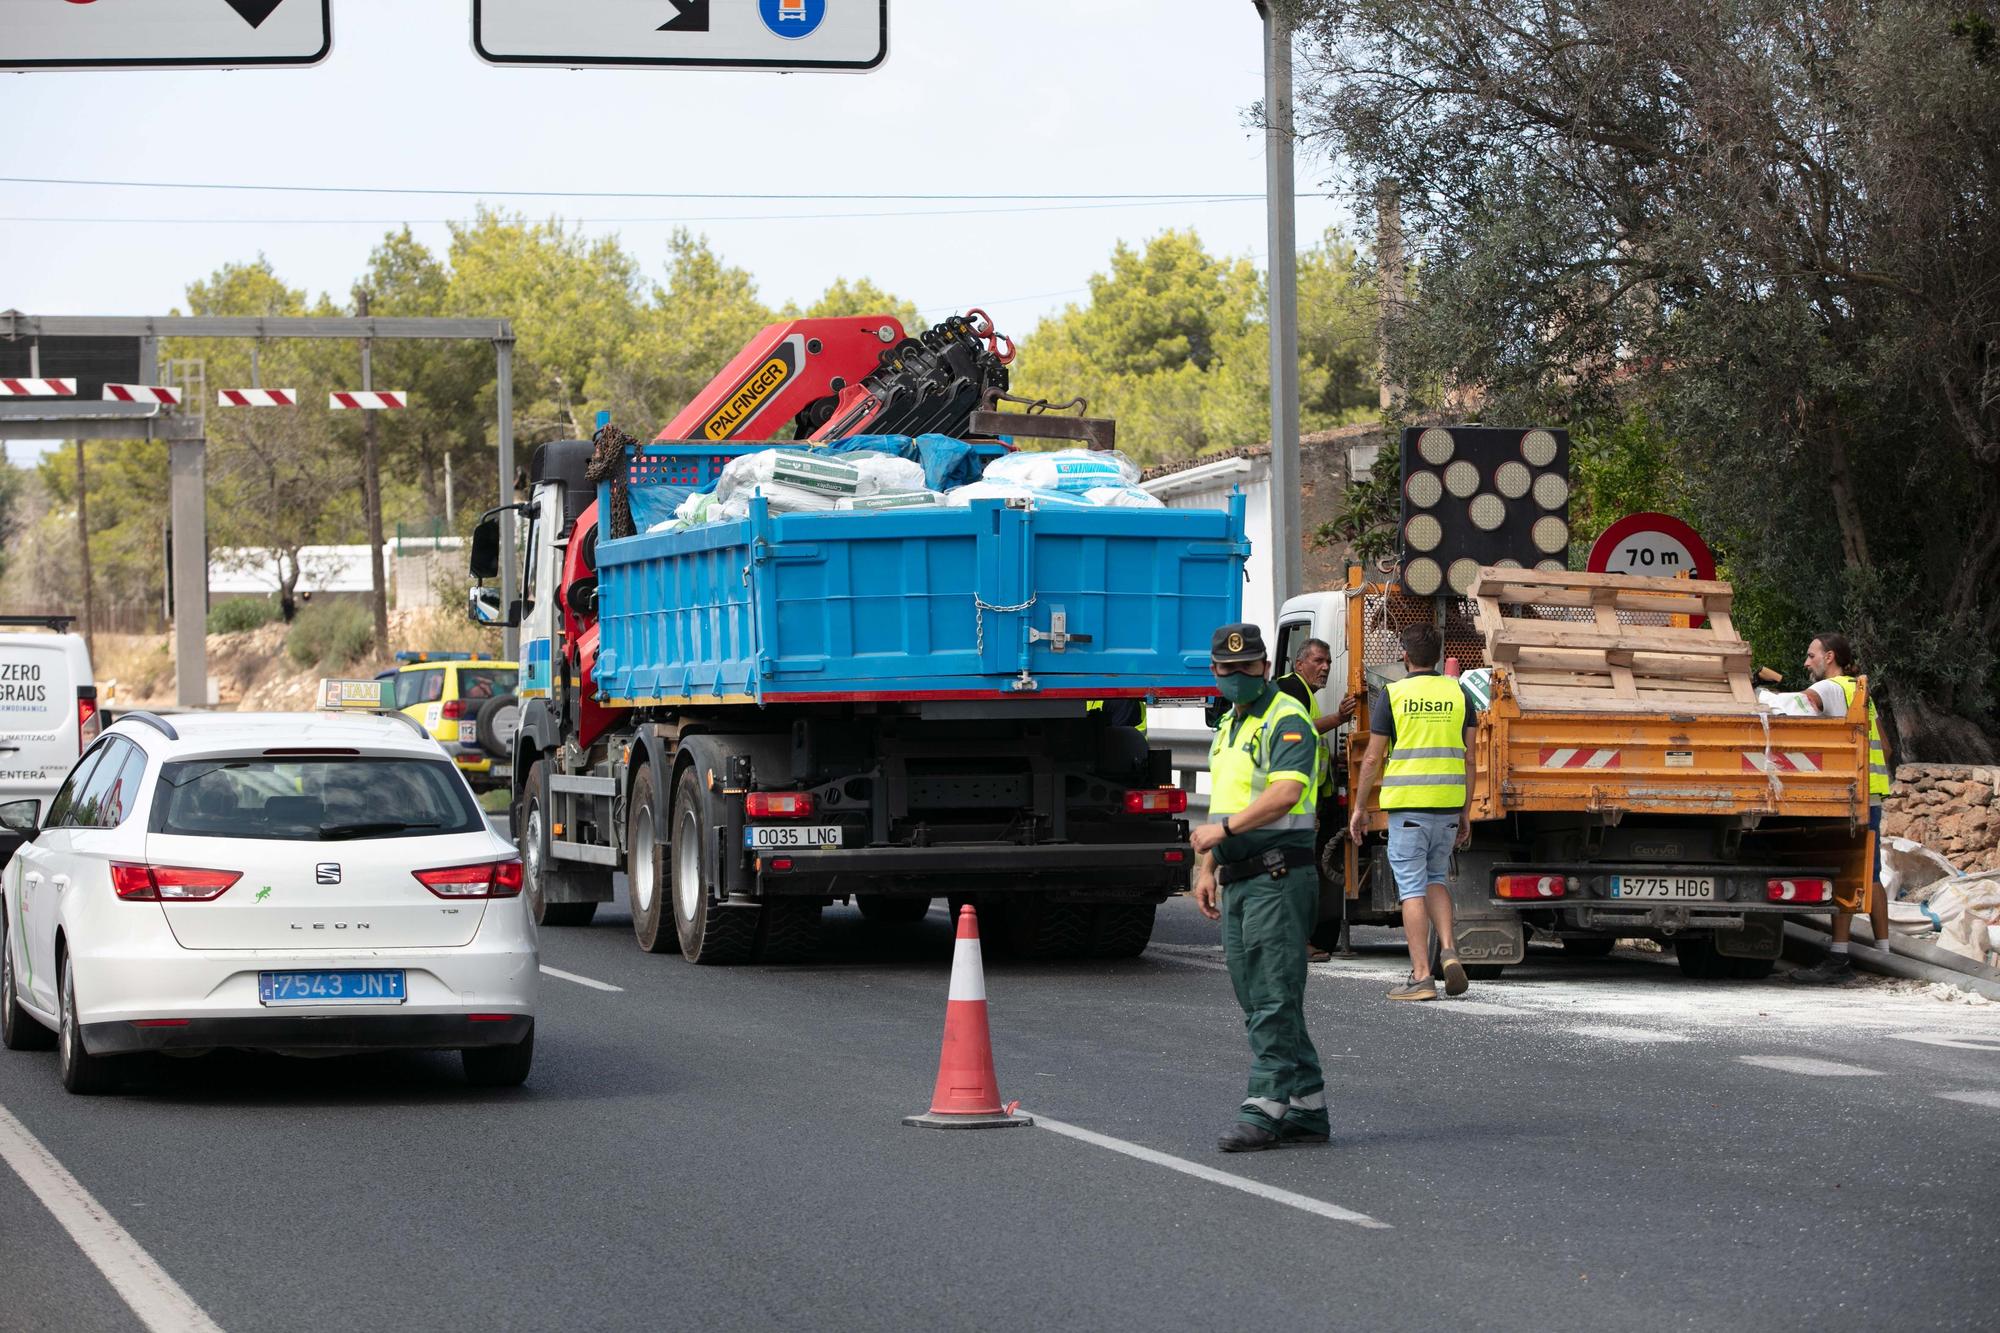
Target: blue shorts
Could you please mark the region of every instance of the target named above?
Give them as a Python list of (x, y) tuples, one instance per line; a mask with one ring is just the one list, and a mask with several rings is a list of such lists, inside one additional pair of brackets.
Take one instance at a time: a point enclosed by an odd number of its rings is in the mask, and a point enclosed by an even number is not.
[(1397, 887), (1399, 901), (1423, 897), (1429, 884), (1446, 884), (1460, 824), (1460, 812), (1416, 809), (1385, 810), (1388, 824), (1388, 857)]

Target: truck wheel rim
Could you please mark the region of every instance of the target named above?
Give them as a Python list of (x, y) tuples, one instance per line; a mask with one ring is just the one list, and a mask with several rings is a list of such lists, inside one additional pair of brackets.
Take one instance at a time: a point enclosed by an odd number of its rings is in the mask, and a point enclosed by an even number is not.
[(528, 894), (531, 903), (538, 911), (543, 905), (542, 875), (543, 871), (542, 840), (542, 817), (538, 804), (530, 803), (525, 834), (524, 860)]
[(704, 892), (700, 874), (700, 827), (694, 813), (690, 810), (683, 812), (674, 841), (674, 886), (677, 906), (683, 921), (691, 923), (695, 920)]
[(649, 804), (639, 807), (633, 838), (633, 863), (631, 871), (634, 896), (640, 913), (644, 914), (650, 911), (656, 893), (655, 874), (656, 859), (652, 812)]

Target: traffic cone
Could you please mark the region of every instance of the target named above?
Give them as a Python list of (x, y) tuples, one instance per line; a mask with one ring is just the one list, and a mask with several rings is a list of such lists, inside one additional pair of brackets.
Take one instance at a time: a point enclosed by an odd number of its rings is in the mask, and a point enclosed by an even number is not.
[(969, 903), (962, 908), (958, 920), (946, 1018), (938, 1074), (929, 1113), (905, 1117), (902, 1123), (921, 1127), (950, 1128), (1011, 1127), (1032, 1124), (1032, 1118), (1011, 1114), (1012, 1108), (1001, 1103), (992, 1055), (976, 911)]

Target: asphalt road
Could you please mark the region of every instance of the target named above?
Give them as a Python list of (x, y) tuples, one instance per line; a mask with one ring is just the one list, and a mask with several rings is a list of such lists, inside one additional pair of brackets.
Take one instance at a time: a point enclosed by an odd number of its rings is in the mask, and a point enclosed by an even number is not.
[[(453, 1057), (421, 1055), (310, 1061), (232, 1054), (147, 1064), (122, 1096), (72, 1099), (56, 1083), (53, 1054), (0, 1052), (0, 1102), (223, 1330), (411, 1329), (1413, 1327), (1597, 1329), (1770, 1325), (1832, 1329), (1989, 1328), (2000, 1287), (1989, 1240), (2000, 1167), (2000, 1006), (1949, 1002), (1908, 984), (1877, 983), (1827, 996), (1772, 983), (1689, 983), (1657, 955), (1568, 963), (1553, 952), (1457, 1001), (1398, 1006), (1381, 998), (1400, 965), (1394, 936), (1363, 939), (1364, 956), (1314, 969), (1310, 1025), (1328, 1066), (1335, 1144), (1228, 1158), (1213, 1149), (1240, 1096), (1247, 1058), (1212, 927), (1177, 900), (1144, 958), (1121, 964), (990, 965), (988, 979), (1001, 1088), (1031, 1112), (1253, 1183), (1261, 1195), (1044, 1128), (941, 1134), (899, 1124), (926, 1104), (936, 1066), (951, 933), (941, 908), (917, 926), (879, 927), (834, 908), (816, 964), (719, 970), (637, 952), (624, 914), (543, 935), (544, 964), (618, 989), (547, 977), (531, 1084), (509, 1094), (467, 1090)], [(136, 1329), (139, 1322), (21, 1180), (0, 1164), (0, 1330)], [(1272, 1187), (1385, 1224), (1336, 1220), (1268, 1195)]]

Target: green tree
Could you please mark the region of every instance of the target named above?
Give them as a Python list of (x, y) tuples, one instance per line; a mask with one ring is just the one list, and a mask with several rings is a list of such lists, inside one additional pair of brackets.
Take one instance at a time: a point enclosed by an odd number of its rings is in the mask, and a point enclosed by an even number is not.
[(621, 345), (606, 350), (594, 365), (589, 396), (629, 432), (644, 439), (666, 426), (757, 332), (777, 317), (758, 297), (749, 271), (726, 264), (702, 237), (678, 228), (669, 241), (666, 284), (653, 287), (650, 301), (640, 310), (634, 334)]
[[(1993, 758), (1993, 702), (2000, 680), (2000, 269), (1993, 144), (2000, 143), (2000, 64), (1978, 38), (1992, 8), (1924, 2), (1746, 0), (1688, 6), (1675, 0), (1295, 0), (1303, 56), (1299, 98), (1302, 136), (1336, 155), (1363, 198), (1398, 187), (1423, 283), (1390, 333), (1391, 377), (1434, 410), (1451, 390), (1476, 389), (1487, 420), (1559, 420), (1603, 446), (1583, 458), (1616, 497), (1614, 459), (1671, 440), (1675, 464), (1654, 478), (1715, 544), (1740, 588), (1741, 624), (1767, 657), (1790, 662), (1812, 631), (1837, 624), (1853, 637), (1906, 758)], [(1640, 438), (1619, 438), (1634, 411), (1650, 419)]]
[[(909, 334), (915, 336), (928, 326), (920, 317), (918, 309), (914, 304), (886, 292), (866, 278), (851, 281), (845, 278), (837, 278), (816, 301), (799, 313), (804, 317), (815, 318), (884, 314), (895, 317)], [(788, 307), (786, 315), (794, 313)]]
[(1267, 343), (1261, 318), (1263, 285), (1249, 260), (1212, 257), (1193, 231), (1167, 231), (1150, 240), (1141, 252), (1120, 242), (1112, 254), (1110, 272), (1092, 276), (1089, 304), (1068, 306), (1023, 338), (1013, 377), (1017, 392), (1056, 400), (1085, 396), (1092, 415), (1117, 417), (1121, 449), (1138, 461), (1173, 459), (1253, 442), (1267, 434)]

